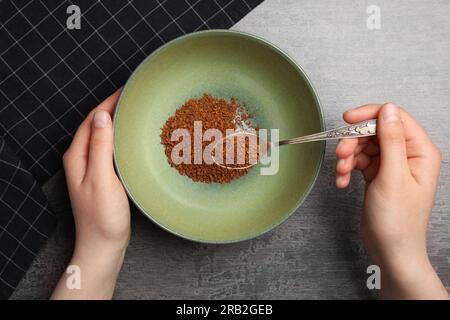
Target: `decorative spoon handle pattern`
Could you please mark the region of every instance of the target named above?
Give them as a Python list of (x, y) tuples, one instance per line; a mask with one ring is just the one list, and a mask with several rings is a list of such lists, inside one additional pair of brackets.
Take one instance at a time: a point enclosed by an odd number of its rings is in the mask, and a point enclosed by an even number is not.
[(306, 136), (279, 141), (278, 146), (293, 144), (298, 144), (308, 142), (339, 139), (352, 138), (371, 136), (376, 135), (376, 128), (377, 120), (373, 119), (350, 125), (314, 134)]

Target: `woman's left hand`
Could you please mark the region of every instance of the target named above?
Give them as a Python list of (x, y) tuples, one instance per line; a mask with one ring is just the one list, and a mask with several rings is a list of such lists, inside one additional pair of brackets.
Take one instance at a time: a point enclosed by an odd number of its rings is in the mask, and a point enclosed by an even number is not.
[(81, 288), (76, 290), (68, 290), (66, 285), (67, 275), (63, 276), (54, 293), (52, 298), (80, 298), (84, 299), (99, 298), (111, 298), (113, 293), (116, 280), (123, 262), (123, 258), (130, 238), (130, 209), (127, 196), (123, 187), (114, 170), (113, 157), (113, 130), (111, 117), (120, 93), (118, 90), (93, 110), (79, 127), (70, 146), (64, 155), (63, 159), (68, 189), (76, 226), (76, 237), (75, 248), (71, 264), (77, 266), (80, 271)]

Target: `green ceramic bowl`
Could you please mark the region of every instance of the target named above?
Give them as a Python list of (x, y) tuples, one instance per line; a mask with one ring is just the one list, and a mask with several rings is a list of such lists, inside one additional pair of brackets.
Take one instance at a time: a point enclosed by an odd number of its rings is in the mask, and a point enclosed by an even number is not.
[(160, 130), (169, 116), (188, 99), (200, 96), (206, 92), (218, 97), (226, 98), (237, 97), (255, 116), (260, 128), (276, 128), (280, 130), (280, 139), (304, 135), (324, 130), (324, 124), (318, 97), (304, 72), (287, 54), (261, 38), (240, 32), (220, 30), (193, 33), (176, 39), (157, 50), (140, 65), (128, 81), (120, 97), (114, 118), (115, 136), (114, 155), (118, 173), (131, 199), (146, 216), (163, 228), (183, 238), (206, 243), (227, 243), (241, 241), (258, 236), (270, 230), (285, 220), (300, 206), (315, 182), (323, 159), (325, 143), (321, 142), (290, 146), (280, 148), (279, 172), (275, 175), (261, 175), (258, 166), (254, 167), (249, 174), (229, 184), (209, 184), (193, 182), (169, 166), (163, 147), (160, 143)]

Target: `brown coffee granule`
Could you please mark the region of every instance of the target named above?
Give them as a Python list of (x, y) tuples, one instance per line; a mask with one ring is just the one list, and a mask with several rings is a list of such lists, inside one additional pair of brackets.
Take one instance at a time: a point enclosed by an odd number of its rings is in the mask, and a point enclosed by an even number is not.
[[(196, 182), (215, 183), (228, 183), (247, 174), (251, 168), (235, 170), (220, 166), (216, 163), (208, 164), (202, 160), (202, 164), (194, 164), (194, 121), (202, 121), (202, 134), (209, 129), (219, 129), (225, 139), (227, 129), (247, 128), (253, 128), (251, 120), (253, 116), (247, 113), (244, 106), (235, 98), (228, 100), (217, 98), (205, 93), (202, 97), (188, 100), (181, 107), (177, 109), (174, 115), (168, 118), (161, 130), (161, 143), (165, 146), (165, 151), (169, 164), (173, 167), (181, 174), (187, 176)], [(191, 137), (191, 164), (176, 164), (171, 160), (172, 149), (181, 141), (171, 141), (172, 132), (177, 129), (187, 129)], [(202, 146), (202, 155), (205, 147), (211, 144), (211, 141), (203, 141)]]

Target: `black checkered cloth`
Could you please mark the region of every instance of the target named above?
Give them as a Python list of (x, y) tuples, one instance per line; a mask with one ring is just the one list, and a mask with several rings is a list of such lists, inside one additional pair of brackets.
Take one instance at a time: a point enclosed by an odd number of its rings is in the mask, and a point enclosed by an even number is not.
[[(55, 224), (55, 219), (39, 186), (60, 169), (62, 155), (70, 143), (73, 133), (91, 109), (124, 84), (131, 73), (143, 59), (163, 44), (183, 34), (205, 29), (229, 28), (263, 0), (111, 0), (105, 1), (83, 0), (0, 0), (0, 298), (7, 298), (17, 285), (45, 240), (51, 233)], [(80, 29), (67, 28), (67, 24), (74, 5), (79, 7), (81, 12)]]

